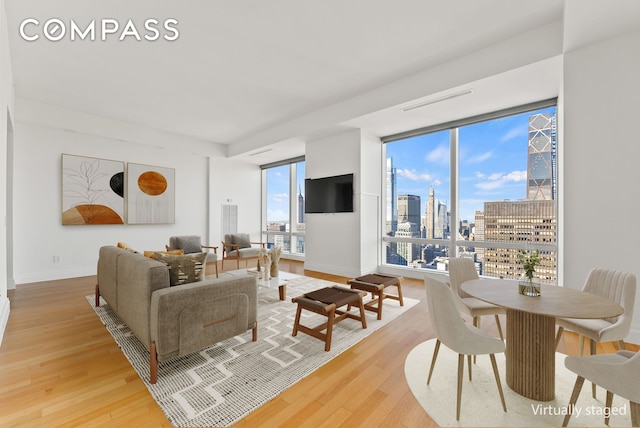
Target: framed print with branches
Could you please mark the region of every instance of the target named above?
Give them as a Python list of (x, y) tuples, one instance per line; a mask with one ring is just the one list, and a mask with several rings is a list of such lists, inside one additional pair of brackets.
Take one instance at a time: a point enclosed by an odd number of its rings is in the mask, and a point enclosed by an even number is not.
[(62, 225), (71, 225), (124, 224), (124, 162), (66, 154), (62, 154)]

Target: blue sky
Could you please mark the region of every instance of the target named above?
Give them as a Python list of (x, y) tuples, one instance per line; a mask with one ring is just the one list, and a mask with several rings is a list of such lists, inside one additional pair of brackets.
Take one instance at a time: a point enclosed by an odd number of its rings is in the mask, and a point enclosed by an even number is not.
[[(546, 112), (555, 113), (555, 108), (548, 108), (536, 111), (480, 123), (460, 128), (459, 171), (459, 194), (461, 219), (474, 221), (475, 211), (483, 209), (483, 203), (489, 201), (525, 199), (526, 195), (526, 183), (528, 136), (528, 121), (531, 114)], [(421, 196), (421, 212), (423, 216), (431, 185), (435, 192), (435, 197), (450, 207), (450, 175), (449, 130), (386, 144), (387, 157), (391, 157), (397, 172), (397, 194), (412, 194)], [(289, 221), (289, 165), (267, 170), (267, 221)], [(301, 185), (304, 194), (304, 164), (298, 164), (297, 183)]]

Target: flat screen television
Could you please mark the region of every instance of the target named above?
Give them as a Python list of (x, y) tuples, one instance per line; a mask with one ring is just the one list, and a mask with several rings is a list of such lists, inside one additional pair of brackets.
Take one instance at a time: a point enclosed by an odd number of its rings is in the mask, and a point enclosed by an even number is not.
[(346, 174), (342, 175), (313, 179), (305, 179), (305, 213), (328, 213), (353, 212), (353, 174)]

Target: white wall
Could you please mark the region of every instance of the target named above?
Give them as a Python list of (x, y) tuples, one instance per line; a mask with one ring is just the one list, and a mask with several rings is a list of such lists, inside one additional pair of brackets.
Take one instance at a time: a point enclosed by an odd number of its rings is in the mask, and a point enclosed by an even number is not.
[[(306, 214), (305, 257), (305, 269), (330, 273), (350, 277), (354, 277), (377, 270), (378, 238), (379, 230), (378, 212), (371, 212), (379, 203), (381, 184), (381, 156), (380, 143), (377, 138), (366, 136), (360, 129), (352, 129), (306, 142), (305, 167), (306, 178), (315, 178), (352, 173), (354, 174), (354, 213), (318, 214)], [(367, 248), (363, 251), (365, 244)]]
[[(640, 201), (640, 168), (638, 164), (640, 157), (640, 144), (637, 127), (640, 95), (640, 32), (612, 39), (565, 54), (564, 62), (563, 125), (563, 163), (558, 167), (564, 170), (560, 197), (563, 201), (563, 216), (562, 221), (563, 285), (581, 289), (589, 269), (597, 267), (633, 272), (640, 281), (640, 252), (638, 248)], [(633, 326), (628, 341), (640, 344), (640, 292), (637, 291)]]
[(13, 79), (9, 45), (8, 28), (6, 18), (4, 0), (0, 0), (0, 172), (2, 176), (0, 188), (0, 215), (2, 219), (2, 227), (0, 227), (0, 344), (2, 341), (3, 335), (9, 315), (10, 307), (7, 295), (8, 285), (13, 284), (13, 279), (7, 265), (7, 260), (11, 258), (6, 246), (11, 239), (7, 229), (10, 225), (11, 217), (10, 213), (11, 207), (10, 194), (7, 190), (11, 183), (6, 183), (7, 166), (12, 160), (6, 155), (11, 152), (10, 142), (7, 137), (11, 126), (8, 122), (9, 116), (13, 117), (15, 95), (13, 85)]
[(220, 244), (223, 239), (222, 230), (222, 205), (238, 205), (238, 232), (250, 234), (253, 241), (261, 241), (260, 213), (261, 207), (261, 183), (262, 175), (259, 166), (233, 160), (212, 156), (210, 164), (210, 239), (211, 245), (219, 246), (218, 252), (220, 260), (222, 248)]
[[(99, 246), (125, 241), (137, 250), (162, 250), (171, 235), (198, 234), (206, 238), (209, 227), (208, 209), (209, 205), (208, 183), (209, 157), (192, 153), (194, 144), (186, 137), (170, 136), (171, 145), (162, 148), (164, 136), (125, 124), (111, 123), (106, 120), (58, 108), (49, 110), (44, 106), (17, 99), (17, 117), (14, 135), (15, 162), (14, 183), (15, 218), (14, 225), (14, 276), (17, 284), (95, 274)], [(175, 224), (159, 225), (113, 225), (63, 226), (61, 222), (61, 157), (62, 153), (174, 168), (176, 184), (176, 209)], [(117, 130), (118, 136), (104, 135), (108, 129)], [(54, 264), (54, 256), (60, 256), (60, 262)], [(158, 146), (148, 145), (155, 142)]]

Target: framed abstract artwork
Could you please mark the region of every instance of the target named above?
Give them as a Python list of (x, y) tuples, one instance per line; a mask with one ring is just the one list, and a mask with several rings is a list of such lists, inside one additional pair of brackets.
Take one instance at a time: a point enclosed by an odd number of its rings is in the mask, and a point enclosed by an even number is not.
[(124, 162), (66, 154), (62, 154), (62, 225), (69, 225), (124, 224)]
[(127, 223), (132, 224), (170, 224), (175, 223), (175, 169), (131, 163), (127, 163)]

